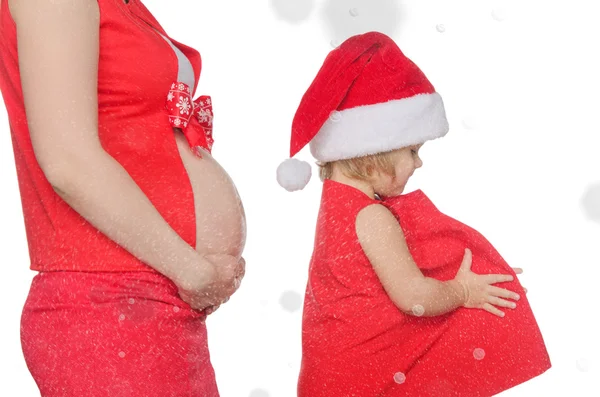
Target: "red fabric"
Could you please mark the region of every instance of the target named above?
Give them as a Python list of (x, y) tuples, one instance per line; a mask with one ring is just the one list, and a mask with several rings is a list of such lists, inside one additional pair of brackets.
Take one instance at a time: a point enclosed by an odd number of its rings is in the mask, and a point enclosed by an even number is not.
[[(193, 194), (190, 182), (179, 154), (174, 134), (165, 105), (165, 99), (178, 74), (178, 61), (173, 49), (150, 25), (170, 39), (189, 59), (193, 67), (195, 78), (195, 92), (201, 69), (201, 58), (199, 52), (170, 38), (140, 0), (131, 0), (128, 5), (119, 0), (98, 0), (100, 11), (100, 29), (98, 83), (98, 116), (99, 138), (104, 149), (121, 164), (173, 229), (191, 246), (195, 246), (196, 235)], [(0, 89), (7, 109), (30, 257), (30, 269), (40, 271), (72, 270), (89, 271), (155, 271), (97, 230), (57, 195), (43, 173), (34, 155), (25, 114), (17, 56), (16, 26), (9, 12), (7, 0), (0, 0)], [(193, 121), (188, 128), (201, 135), (205, 132), (199, 123)]]
[(459, 308), (445, 315), (427, 318), (403, 314), (390, 300), (357, 240), (355, 229), (355, 218), (359, 211), (370, 204), (379, 203), (353, 187), (325, 179), (317, 224), (314, 253), (311, 260), (303, 314), (302, 346), (303, 354), (298, 386), (298, 397), (343, 396), (488, 397), (515, 386), (541, 374), (551, 367), (543, 339), (526, 296), (513, 270), (487, 240), (475, 230), (440, 212), (420, 189), (382, 202), (397, 216), (405, 235), (410, 252), (425, 276), (446, 280), (454, 278), (462, 261), (465, 247), (472, 250), (472, 271), (481, 274), (497, 273), (514, 275), (515, 281), (496, 285), (521, 294), (516, 309), (502, 309), (506, 314), (503, 319), (481, 309)]
[(303, 96), (293, 120), (290, 147), (290, 157), (292, 157), (314, 138), (333, 111), (340, 111), (361, 106), (377, 104), (435, 92), (434, 87), (417, 65), (404, 55), (396, 43), (389, 37), (382, 33), (373, 31), (351, 37), (329, 53), (312, 83)]
[(194, 310), (178, 296), (176, 286), (167, 278), (157, 273), (129, 272), (41, 272), (34, 277), (23, 309), (20, 332), (22, 348), (26, 363), (43, 397), (95, 397), (189, 396), (218, 397), (219, 393), (209, 355), (205, 315)]

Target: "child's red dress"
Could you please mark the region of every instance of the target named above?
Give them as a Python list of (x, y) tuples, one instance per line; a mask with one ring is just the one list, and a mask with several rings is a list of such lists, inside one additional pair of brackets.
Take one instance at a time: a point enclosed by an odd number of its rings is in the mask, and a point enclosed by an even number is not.
[[(298, 386), (298, 397), (339, 397), (354, 396), (477, 397), (492, 396), (541, 374), (552, 366), (543, 339), (526, 296), (513, 270), (487, 240), (475, 230), (440, 212), (421, 190), (381, 201), (374, 200), (353, 187), (325, 179), (304, 305), (302, 343), (303, 354)], [(355, 219), (361, 208), (381, 202), (396, 215), (404, 232), (411, 254), (425, 276), (443, 280), (454, 279), (467, 247), (472, 251), (472, 271), (479, 274), (512, 274), (515, 281), (495, 285), (520, 293), (517, 309), (501, 308), (507, 314), (502, 318), (481, 309), (459, 308), (442, 316), (422, 317), (405, 314), (397, 308), (388, 296), (360, 245), (355, 230)]]

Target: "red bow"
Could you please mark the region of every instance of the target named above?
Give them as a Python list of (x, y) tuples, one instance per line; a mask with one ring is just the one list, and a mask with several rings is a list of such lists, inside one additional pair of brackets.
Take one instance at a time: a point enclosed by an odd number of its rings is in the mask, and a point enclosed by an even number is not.
[[(190, 87), (186, 84), (182, 82), (174, 82), (169, 90), (165, 107), (168, 111), (170, 124), (174, 127), (181, 128), (194, 154), (201, 158), (202, 156), (201, 151), (197, 148), (198, 146), (206, 148), (210, 153), (214, 142), (212, 137), (213, 119), (212, 101), (210, 96), (200, 96), (196, 100), (192, 100)], [(194, 116), (202, 128), (187, 128), (194, 117)]]

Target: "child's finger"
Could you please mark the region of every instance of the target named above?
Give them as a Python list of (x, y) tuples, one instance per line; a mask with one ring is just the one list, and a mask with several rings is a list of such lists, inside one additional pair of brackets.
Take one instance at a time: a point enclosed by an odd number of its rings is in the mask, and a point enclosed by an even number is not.
[(512, 268), (516, 274), (521, 274), (523, 273), (523, 269), (521, 268), (516, 268), (514, 267)]
[(527, 288), (523, 288), (525, 293), (527, 293), (528, 289), (527, 291)]
[(484, 275), (482, 276), (485, 281), (489, 284), (492, 284), (505, 282), (509, 282), (514, 280), (514, 278), (512, 275), (504, 274), (487, 274), (489, 275)]
[(505, 313), (488, 303), (485, 303), (482, 308), (487, 311), (500, 317), (504, 317), (505, 315)]

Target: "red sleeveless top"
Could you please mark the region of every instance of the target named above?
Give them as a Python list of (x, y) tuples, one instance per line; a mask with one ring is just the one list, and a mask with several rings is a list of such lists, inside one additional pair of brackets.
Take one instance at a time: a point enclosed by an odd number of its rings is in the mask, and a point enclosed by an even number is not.
[[(311, 260), (304, 304), (302, 332), (302, 361), (298, 384), (298, 397), (355, 396), (482, 397), (496, 394), (545, 372), (551, 365), (542, 337), (524, 292), (514, 272), (487, 240), (475, 230), (441, 213), (421, 190), (382, 201), (372, 199), (354, 187), (325, 179), (317, 223), (314, 251)], [(397, 308), (388, 296), (360, 245), (355, 228), (356, 215), (367, 205), (381, 203), (393, 212), (403, 229), (410, 252), (424, 275), (444, 281), (454, 278), (460, 266), (466, 246), (473, 251), (472, 271), (479, 274), (494, 273), (513, 274), (515, 281), (497, 285), (521, 294), (516, 309), (505, 309), (505, 317), (501, 318), (483, 310), (460, 308), (442, 316), (422, 317), (405, 314)]]
[[(174, 134), (165, 105), (165, 99), (178, 75), (178, 59), (172, 48), (152, 27), (158, 30), (183, 52), (192, 63), (195, 79), (192, 96), (196, 89), (201, 69), (201, 57), (197, 50), (171, 39), (140, 0), (130, 0), (129, 5), (120, 0), (98, 0), (100, 11), (98, 89), (98, 116), (99, 138), (104, 149), (121, 164), (173, 229), (191, 246), (195, 246), (195, 213), (192, 188), (177, 148)], [(104, 235), (82, 217), (54, 192), (35, 158), (28, 130), (19, 71), (15, 22), (11, 17), (7, 0), (0, 0), (0, 88), (8, 114), (30, 258), (30, 269), (40, 271), (156, 271)], [(198, 124), (190, 123), (188, 128), (201, 128)]]

